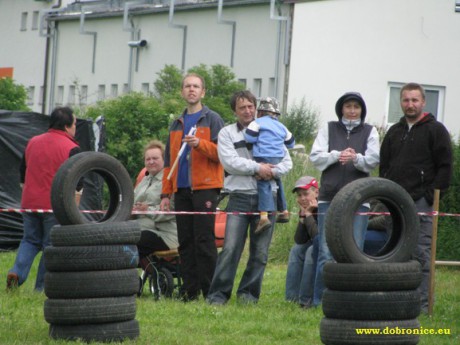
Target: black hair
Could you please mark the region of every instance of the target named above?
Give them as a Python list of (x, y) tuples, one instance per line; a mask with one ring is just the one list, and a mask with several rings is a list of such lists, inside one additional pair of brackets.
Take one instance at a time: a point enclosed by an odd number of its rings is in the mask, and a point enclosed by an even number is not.
[(50, 116), (49, 124), (49, 128), (52, 129), (56, 129), (65, 131), (66, 127), (70, 127), (73, 125), (74, 121), (73, 110), (69, 107), (56, 107), (52, 112)]

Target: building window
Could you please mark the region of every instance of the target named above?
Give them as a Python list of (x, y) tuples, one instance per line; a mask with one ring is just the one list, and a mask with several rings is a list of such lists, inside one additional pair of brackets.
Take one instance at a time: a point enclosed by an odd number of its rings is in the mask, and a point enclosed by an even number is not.
[(150, 87), (149, 83), (142, 83), (141, 87), (142, 93), (148, 96), (150, 95), (150, 92), (149, 87)]
[(27, 105), (32, 105), (34, 104), (35, 88), (34, 86), (30, 86), (27, 91)]
[(80, 104), (87, 104), (88, 90), (88, 86), (86, 85), (82, 85), (80, 89)]
[(22, 31), (26, 31), (27, 29), (27, 23), (28, 13), (26, 12), (22, 12), (21, 17), (21, 25), (20, 30)]
[(39, 105), (43, 105), (44, 88), (43, 85), (42, 87), (41, 85), (39, 92), (39, 98), (38, 103)]
[(111, 87), (111, 97), (115, 98), (118, 97), (118, 84), (112, 84)]
[(104, 100), (106, 96), (106, 92), (105, 85), (99, 85), (98, 88), (98, 100)]
[(64, 96), (64, 86), (58, 86), (58, 88), (56, 100), (56, 105), (61, 105), (63, 104)]
[(253, 81), (253, 88), (252, 93), (257, 97), (261, 97), (262, 85), (262, 79), (256, 78)]
[(38, 30), (39, 18), (39, 11), (34, 11), (33, 14), (32, 21), (32, 25), (31, 29), (34, 30)]
[(70, 85), (69, 87), (68, 100), (68, 104), (70, 105), (74, 105), (75, 103), (76, 90), (75, 85)]
[(129, 88), (127, 83), (126, 83), (124, 84), (123, 85), (123, 93), (125, 94), (129, 93)]
[(247, 86), (247, 80), (245, 79), (238, 79), (238, 82), (244, 85), (244, 88), (248, 87)]
[[(425, 90), (426, 103), (424, 111), (432, 113), (440, 121), (444, 116), (443, 112), (443, 108), (445, 93), (445, 87), (439, 86), (426, 85), (422, 85)], [(400, 91), (404, 83), (389, 83), (389, 94), (388, 115), (387, 120), (388, 124), (392, 124), (398, 122), (403, 115), (400, 104)]]
[(275, 78), (269, 78), (268, 92), (269, 96), (271, 96), (276, 97), (277, 95), (275, 93)]

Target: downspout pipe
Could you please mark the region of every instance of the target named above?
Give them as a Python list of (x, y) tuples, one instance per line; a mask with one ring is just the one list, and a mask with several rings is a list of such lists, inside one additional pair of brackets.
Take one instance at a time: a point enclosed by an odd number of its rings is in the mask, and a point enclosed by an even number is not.
[[(49, 9), (51, 10), (42, 10), (41, 12), (39, 30), (39, 35), (42, 37), (47, 37), (48, 39), (52, 39), (51, 64), (50, 78), (49, 97), (48, 110), (54, 109), (55, 103), (54, 99), (55, 95), (56, 69), (57, 61), (57, 55), (58, 33), (58, 23), (55, 21), (51, 21), (46, 24), (46, 34), (43, 30), (45, 26), (44, 23), (46, 17), (48, 17), (48, 14), (52, 12), (56, 12), (56, 10)], [(46, 110), (46, 107), (44, 107), (44, 114)], [(44, 88), (44, 94), (46, 93)]]
[(93, 36), (93, 44), (92, 65), (92, 72), (94, 75), (95, 71), (96, 52), (97, 40), (97, 32), (93, 31), (86, 31), (85, 28), (85, 17), (86, 13), (85, 11), (85, 7), (82, 6), (81, 10), (80, 19), (80, 24), (79, 33), (83, 35), (89, 35)]
[[(130, 41), (136, 40), (139, 36), (139, 30), (136, 30), (135, 26), (133, 21), (129, 19), (129, 10), (133, 7), (144, 3), (144, 1), (135, 1), (131, 2), (126, 2), (124, 7), (123, 22), (123, 31), (131, 32)], [(136, 52), (136, 54), (139, 54), (138, 50), (130, 46), (129, 66), (128, 73), (128, 93), (132, 90), (133, 66), (133, 59), (134, 49)]]
[(169, 26), (174, 28), (178, 28), (183, 30), (183, 39), (182, 56), (181, 69), (184, 73), (185, 69), (185, 60), (186, 54), (187, 34), (187, 25), (175, 24), (174, 21), (174, 12), (175, 0), (170, 0), (169, 15)]
[(218, 12), (217, 23), (231, 25), (232, 27), (232, 39), (231, 50), (230, 65), (233, 69), (234, 65), (234, 56), (235, 46), (236, 26), (236, 21), (232, 21), (223, 19), (222, 10), (223, 4), (223, 0), (219, 0), (218, 3)]
[(278, 36), (277, 41), (275, 63), (275, 85), (274, 96), (278, 98), (279, 88), (279, 71), (280, 59), (279, 52), (281, 45), (281, 35), (282, 31), (281, 22), (286, 22), (284, 52), (284, 62), (283, 60), (284, 65), (288, 65), (289, 61), (288, 46), (289, 40), (289, 36), (290, 16), (282, 16), (275, 14), (275, 0), (271, 0), (270, 5), (270, 20), (276, 20), (279, 22), (278, 31)]
[[(47, 92), (48, 76), (49, 54), (49, 49), (51, 33), (50, 29), (48, 25), (47, 26), (46, 34), (42, 34), (43, 20), (43, 13), (40, 18), (40, 28), (39, 33), (40, 37), (46, 37), (45, 54), (44, 72), (43, 85), (42, 106), (41, 113), (44, 114), (46, 113), (46, 104)], [(58, 0), (56, 4), (51, 7), (51, 11), (62, 6), (62, 0)]]

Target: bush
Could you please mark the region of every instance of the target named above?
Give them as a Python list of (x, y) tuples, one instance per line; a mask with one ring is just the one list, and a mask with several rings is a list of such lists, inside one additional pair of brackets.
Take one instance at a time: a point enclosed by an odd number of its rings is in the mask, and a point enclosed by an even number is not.
[(309, 145), (313, 142), (318, 129), (319, 121), (319, 110), (314, 107), (309, 103), (306, 102), (305, 98), (301, 98), (303, 99), (298, 103), (293, 104), (285, 115), (280, 115), (280, 120), (292, 133), (297, 143), (303, 143)]
[(30, 111), (26, 104), (27, 98), (27, 93), (26, 89), (23, 85), (17, 84), (11, 78), (5, 77), (7, 78), (0, 78), (0, 109), (6, 110), (17, 111)]

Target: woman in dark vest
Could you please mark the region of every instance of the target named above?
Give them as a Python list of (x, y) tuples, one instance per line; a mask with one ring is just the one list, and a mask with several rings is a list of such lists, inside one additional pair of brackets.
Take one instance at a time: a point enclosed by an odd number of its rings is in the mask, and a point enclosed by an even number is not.
[[(321, 179), (318, 203), (318, 215), (319, 249), (316, 273), (313, 305), (320, 305), (324, 287), (322, 273), (325, 262), (333, 259), (326, 243), (324, 227), (326, 213), (332, 200), (339, 190), (348, 183), (357, 179), (369, 176), (369, 173), (379, 164), (379, 136), (375, 127), (365, 123), (366, 107), (364, 100), (358, 92), (349, 92), (338, 98), (335, 109), (339, 121), (331, 121), (319, 131), (311, 150), (310, 159), (317, 169), (321, 171)], [(364, 243), (364, 238), (367, 227), (368, 216), (364, 215), (354, 217), (354, 236), (357, 244), (362, 250)], [(362, 205), (358, 212), (365, 212), (369, 211), (369, 205)]]

